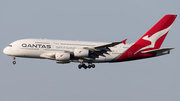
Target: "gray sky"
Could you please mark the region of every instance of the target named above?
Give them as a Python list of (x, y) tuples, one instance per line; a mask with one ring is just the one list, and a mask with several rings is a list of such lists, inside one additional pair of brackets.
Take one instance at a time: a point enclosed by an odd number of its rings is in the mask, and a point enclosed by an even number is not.
[[(180, 75), (179, 57), (180, 55), (179, 38), (180, 29), (179, 31), (180, 22), (179, 18), (180, 14), (180, 0), (107, 0), (30, 0), (0, 0), (0, 44), (0, 65), (0, 101), (176, 101), (180, 100)], [(96, 69), (85, 70), (76, 68), (79, 63), (61, 64), (56, 64), (56, 61), (49, 60), (18, 58), (16, 59), (17, 63), (16, 65), (12, 65), (12, 58), (3, 54), (3, 49), (12, 42), (19, 39), (30, 38), (42, 38), (66, 40), (75, 40), (104, 42), (121, 41), (128, 38), (127, 42), (132, 43), (136, 41), (158, 21), (166, 14), (177, 14), (178, 16), (173, 25), (162, 46), (163, 47), (176, 47), (169, 55), (148, 59), (128, 62), (114, 63), (110, 63), (96, 64)]]

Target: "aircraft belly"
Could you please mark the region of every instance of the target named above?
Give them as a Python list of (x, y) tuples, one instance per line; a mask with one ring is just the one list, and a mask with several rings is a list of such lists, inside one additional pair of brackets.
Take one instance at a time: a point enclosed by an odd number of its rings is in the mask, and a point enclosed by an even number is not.
[(99, 58), (97, 58), (93, 61), (98, 62), (105, 62), (106, 58), (102, 56), (99, 56)]
[(110, 62), (114, 59), (109, 56), (104, 56), (106, 57), (100, 56), (98, 57), (100, 58), (97, 58), (93, 61), (98, 62)]
[(32, 57), (39, 58), (40, 57), (40, 53), (42, 53), (38, 50), (30, 50), (20, 49), (22, 50), (18, 50), (16, 53), (16, 56), (22, 57), (22, 56), (27, 57), (31, 57), (34, 58)]

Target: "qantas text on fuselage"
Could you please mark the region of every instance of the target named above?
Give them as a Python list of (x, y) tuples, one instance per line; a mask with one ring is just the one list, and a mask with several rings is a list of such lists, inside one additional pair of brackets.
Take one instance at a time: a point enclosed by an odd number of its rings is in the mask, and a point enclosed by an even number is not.
[[(78, 67), (79, 68), (86, 68), (84, 69), (91, 68), (95, 68), (95, 65), (93, 63), (115, 62), (117, 62), (128, 61), (147, 58), (159, 56), (167, 54), (169, 54), (171, 49), (174, 49), (172, 48), (160, 48), (173, 23), (177, 15), (173, 15), (169, 14), (170, 15), (166, 15), (160, 20), (147, 32), (136, 42), (132, 44), (126, 44), (126, 39), (122, 41), (118, 42), (107, 43), (101, 42), (96, 42), (74, 41), (60, 40), (38, 39), (24, 39), (18, 40), (13, 42), (9, 45), (3, 50), (4, 54), (14, 57), (12, 58), (14, 59), (13, 64), (16, 64), (15, 57), (33, 58), (48, 59), (55, 60), (57, 64), (58, 63), (62, 63), (78, 62), (80, 63)], [(84, 64), (88, 62), (88, 65)]]
[(26, 47), (37, 48), (51, 48), (51, 45), (38, 44), (28, 44), (24, 43), (23, 42), (22, 47)]

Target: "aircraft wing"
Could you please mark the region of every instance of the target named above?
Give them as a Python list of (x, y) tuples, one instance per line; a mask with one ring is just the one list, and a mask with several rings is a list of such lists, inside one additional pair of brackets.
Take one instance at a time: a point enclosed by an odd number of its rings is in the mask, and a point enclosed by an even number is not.
[(103, 50), (110, 51), (109, 47), (112, 47), (121, 43), (124, 43), (125, 44), (127, 39), (124, 40), (120, 42), (114, 42), (107, 44), (99, 46), (93, 47), (84, 47), (84, 49), (88, 49), (92, 51), (99, 51)]
[(84, 47), (84, 49), (87, 49), (91, 51), (90, 56), (91, 57), (85, 58), (91, 60), (99, 57), (100, 56), (104, 56), (105, 57), (104, 53), (105, 54), (109, 54), (107, 53), (108, 51), (111, 52), (111, 49), (108, 47), (112, 47), (117, 45), (123, 43), (125, 44), (127, 39), (124, 40), (120, 42), (114, 42), (107, 44), (99, 46), (93, 47)]
[[(75, 57), (75, 59), (80, 59), (84, 61), (89, 61), (94, 60), (94, 59), (99, 57), (100, 56), (104, 56), (105, 57), (104, 53), (105, 54), (108, 54), (109, 55), (108, 51), (111, 52), (111, 49), (108, 47), (112, 47), (119, 44), (124, 43), (125, 45), (125, 41), (128, 39), (126, 39), (120, 42), (113, 42), (108, 44), (100, 45), (102, 46), (90, 47), (85, 47), (82, 49), (86, 49), (90, 50), (89, 56), (87, 57)], [(52, 53), (44, 53), (39, 56), (46, 59), (55, 59), (55, 57), (56, 53), (54, 52)], [(66, 53), (74, 54), (74, 52), (72, 51), (63, 51)]]
[(84, 49), (88, 49), (92, 51), (99, 51), (103, 50), (110, 51), (109, 47), (112, 47), (121, 43), (123, 42), (112, 42), (112, 43), (99, 46), (93, 47), (84, 47)]
[(100, 46), (94, 47), (96, 49), (101, 49), (107, 47), (112, 47), (121, 43), (123, 42), (112, 42), (112, 43)]

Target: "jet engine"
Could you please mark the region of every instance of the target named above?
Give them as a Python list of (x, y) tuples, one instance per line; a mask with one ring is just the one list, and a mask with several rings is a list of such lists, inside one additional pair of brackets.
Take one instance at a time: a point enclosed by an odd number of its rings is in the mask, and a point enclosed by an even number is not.
[(56, 53), (55, 56), (56, 60), (59, 61), (66, 61), (70, 60), (70, 53)]
[(88, 57), (89, 55), (89, 50), (85, 49), (74, 49), (74, 56), (77, 57)]

